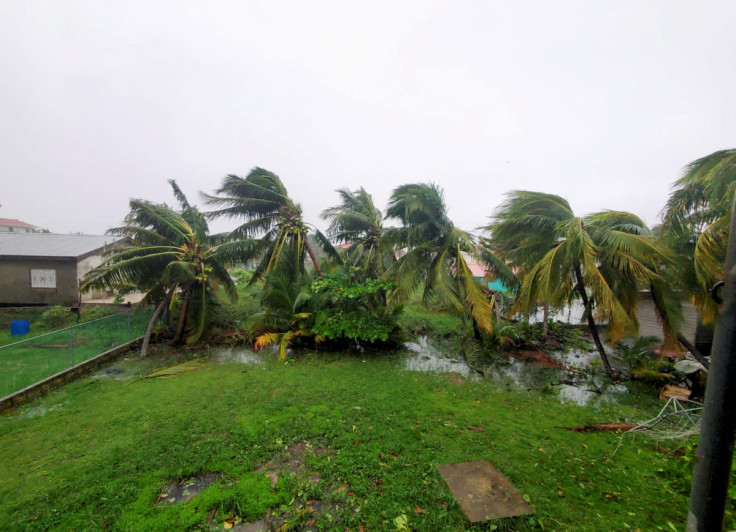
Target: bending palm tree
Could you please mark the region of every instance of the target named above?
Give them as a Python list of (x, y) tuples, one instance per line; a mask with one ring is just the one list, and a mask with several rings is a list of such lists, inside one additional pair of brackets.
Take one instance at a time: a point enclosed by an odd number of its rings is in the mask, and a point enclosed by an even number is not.
[(723, 279), (723, 271), (733, 198), (736, 191), (736, 148), (715, 152), (688, 164), (682, 177), (674, 183), (675, 189), (670, 196), (664, 212), (662, 232), (664, 239), (675, 253), (678, 284), (690, 293), (694, 302), (706, 320), (714, 319), (718, 308), (708, 292), (714, 283)]
[[(130, 211), (123, 226), (112, 229), (107, 233), (130, 238), (134, 246), (113, 251), (102, 264), (88, 273), (82, 285), (82, 290), (97, 288), (110, 288), (123, 291), (138, 290), (145, 292), (144, 302), (156, 304), (156, 309), (147, 329), (141, 351), (141, 358), (146, 356), (152, 328), (162, 311), (179, 290), (182, 294), (182, 309), (175, 339), (179, 339), (183, 333), (187, 315), (195, 315), (194, 325), (187, 337), (187, 343), (196, 343), (203, 339), (208, 329), (211, 312), (214, 301), (212, 291), (215, 286), (221, 286), (232, 299), (237, 297), (236, 289), (226, 269), (242, 251), (243, 242), (224, 242), (222, 237), (208, 237), (206, 224), (198, 211), (190, 206), (180, 213), (165, 205), (135, 199), (130, 202)], [(171, 182), (175, 194), (183, 196), (175, 183)]]
[(328, 234), (336, 243), (350, 244), (346, 252), (348, 259), (361, 268), (365, 276), (380, 277), (395, 260), (395, 256), (392, 249), (388, 248), (383, 237), (383, 219), (381, 211), (375, 207), (372, 197), (363, 189), (355, 190), (341, 189), (337, 191), (341, 198), (341, 204), (325, 210), (322, 214), (322, 218), (330, 221)]
[(405, 300), (419, 285), (424, 284), (423, 297), (425, 303), (436, 301), (464, 317), (469, 316), (472, 320), (474, 327), (488, 334), (493, 332), (491, 313), (492, 305), (483, 288), (475, 279), (465, 259), (465, 254), (477, 259), (479, 253), (473, 236), (457, 228), (448, 217), (442, 191), (435, 184), (410, 184), (397, 187), (392, 194), (386, 216), (400, 220), (403, 226), (386, 232), (389, 242), (406, 249), (407, 253), (389, 270), (398, 286), (393, 294), (393, 299)]
[[(639, 285), (652, 283), (660, 279), (652, 265), (663, 256), (652, 238), (644, 234), (646, 228), (639, 218), (629, 213), (615, 212), (603, 212), (584, 218), (574, 216), (568, 202), (559, 196), (535, 192), (517, 191), (512, 193), (507, 203), (515, 214), (512, 227), (520, 234), (521, 249), (516, 256), (529, 258), (528, 271), (524, 276), (513, 312), (520, 311), (529, 312), (538, 300), (554, 306), (562, 306), (579, 296), (584, 306), (584, 314), (604, 366), (609, 375), (614, 374), (602, 344), (595, 320), (596, 316), (607, 320), (611, 336), (615, 338), (628, 328), (635, 328), (637, 324), (635, 310)], [(546, 239), (548, 248), (534, 264), (530, 262), (541, 254)], [(530, 237), (534, 232), (545, 237), (537, 239)]]
[[(277, 175), (261, 168), (256, 167), (244, 178), (233, 175), (226, 176), (215, 196), (203, 194), (209, 204), (223, 207), (206, 215), (211, 218), (221, 217), (236, 218), (244, 218), (245, 222), (232, 232), (231, 237), (241, 239), (257, 239), (248, 256), (241, 257), (242, 260), (260, 257), (260, 261), (254, 273), (251, 284), (275, 271), (287, 272), (294, 279), (304, 274), (305, 251), (309, 256), (318, 275), (322, 276), (320, 265), (307, 237), (310, 228), (303, 222), (301, 206), (290, 198), (285, 187)], [(316, 229), (315, 238), (330, 255), (337, 257), (337, 253), (326, 238)]]

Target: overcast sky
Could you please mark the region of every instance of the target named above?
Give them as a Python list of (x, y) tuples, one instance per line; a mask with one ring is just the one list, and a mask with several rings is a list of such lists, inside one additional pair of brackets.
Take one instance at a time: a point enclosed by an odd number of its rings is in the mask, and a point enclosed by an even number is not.
[[(736, 1), (538, 1), (534, 2), (392, 1), (140, 2), (0, 0), (0, 217), (15, 218), (59, 232), (101, 233), (123, 220), (130, 197), (173, 203), (167, 180), (174, 177), (191, 199), (199, 201), (199, 191), (212, 192), (228, 172), (243, 175), (257, 165), (279, 174), (293, 198), (304, 206), (306, 220), (325, 227), (318, 214), (338, 201), (334, 189), (365, 187), (383, 209), (393, 188), (404, 183), (433, 181), (443, 187), (453, 221), (467, 230), (483, 224), (511, 188), (562, 194), (580, 215), (604, 209), (629, 210), (654, 223), (685, 163), (717, 150), (736, 146)], [(221, 221), (214, 229), (225, 230), (235, 226)]]

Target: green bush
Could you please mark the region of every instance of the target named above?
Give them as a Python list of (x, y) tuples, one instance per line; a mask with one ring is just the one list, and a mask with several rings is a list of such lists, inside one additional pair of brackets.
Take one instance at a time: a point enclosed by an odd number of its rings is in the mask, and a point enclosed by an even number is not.
[(429, 310), (415, 303), (413, 303), (404, 307), (403, 312), (400, 318), (400, 322), (404, 329), (411, 334), (415, 335), (419, 334), (445, 338), (460, 335), (464, 335), (468, 330), (463, 324), (460, 317), (445, 312)]
[(315, 335), (334, 342), (345, 340), (355, 340), (370, 343), (379, 341), (386, 342), (398, 328), (397, 316), (401, 311), (401, 307), (389, 312), (386, 303), (386, 294), (394, 285), (390, 282), (378, 279), (364, 278), (359, 269), (350, 267), (342, 271), (325, 275), (312, 283), (311, 288), (316, 297), (311, 300), (315, 311), (315, 321), (312, 330)]
[(70, 312), (69, 308), (57, 305), (49, 308), (43, 312), (38, 320), (37, 325), (42, 328), (51, 329), (59, 328), (73, 323), (76, 319), (74, 315)]

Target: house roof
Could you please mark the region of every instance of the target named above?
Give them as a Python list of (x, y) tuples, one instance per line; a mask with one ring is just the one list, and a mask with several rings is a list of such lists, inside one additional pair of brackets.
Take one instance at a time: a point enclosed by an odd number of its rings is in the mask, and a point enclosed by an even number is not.
[(470, 263), (470, 262), (466, 264), (474, 277), (484, 277), (488, 270), (486, 266), (476, 263)]
[(53, 257), (78, 258), (120, 241), (121, 237), (105, 235), (84, 235), (40, 233), (0, 233), (0, 256), (31, 257)]
[(15, 227), (21, 227), (35, 229), (38, 227), (16, 219), (0, 218), (0, 225), (3, 225)]

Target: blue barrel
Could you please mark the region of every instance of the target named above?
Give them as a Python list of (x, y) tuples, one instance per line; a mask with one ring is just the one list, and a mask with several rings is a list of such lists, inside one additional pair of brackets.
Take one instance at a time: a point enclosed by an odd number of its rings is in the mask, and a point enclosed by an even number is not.
[(15, 320), (11, 322), (11, 337), (23, 336), (29, 334), (30, 328), (30, 320)]

